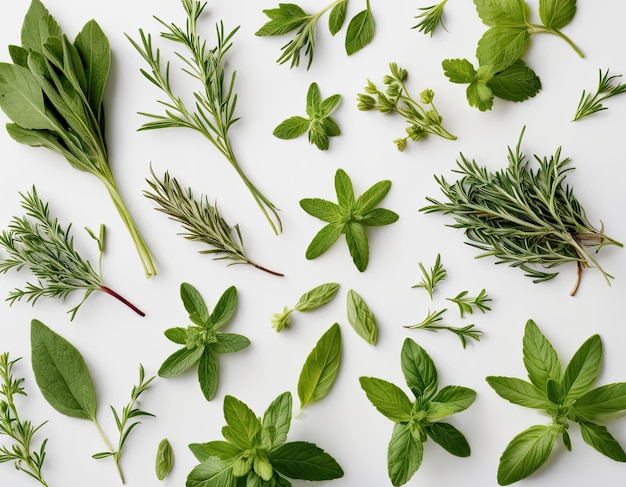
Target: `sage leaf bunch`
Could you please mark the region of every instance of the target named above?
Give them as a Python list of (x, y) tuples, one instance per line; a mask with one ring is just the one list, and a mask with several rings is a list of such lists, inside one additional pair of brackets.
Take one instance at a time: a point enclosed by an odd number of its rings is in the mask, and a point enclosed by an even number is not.
[(356, 199), (355, 196), (352, 181), (346, 172), (342, 169), (338, 169), (335, 175), (334, 184), (337, 197), (337, 204), (320, 198), (305, 198), (300, 201), (301, 208), (309, 214), (325, 222), (325, 226), (316, 234), (306, 250), (306, 258), (312, 260), (322, 255), (338, 240), (341, 235), (345, 235), (347, 245), (355, 265), (360, 272), (366, 271), (369, 261), (369, 243), (365, 227), (387, 225), (396, 222), (399, 217), (394, 211), (376, 207), (384, 199), (391, 187), (391, 181), (385, 180), (377, 182)]
[(536, 282), (542, 282), (554, 278), (558, 273), (553, 268), (568, 263), (575, 263), (578, 271), (575, 284), (570, 294), (575, 295), (584, 269), (596, 267), (609, 285), (612, 277), (600, 265), (590, 249), (598, 250), (607, 245), (624, 246), (592, 226), (574, 192), (565, 182), (571, 159), (562, 157), (560, 146), (551, 157), (535, 157), (538, 167), (533, 169), (521, 149), (523, 129), (516, 148), (508, 151), (508, 167), (497, 171), (490, 171), (473, 160), (469, 160), (462, 154), (455, 173), (462, 175), (458, 181), (450, 184), (443, 176), (435, 177), (446, 200), (440, 202), (431, 196), (426, 199), (431, 203), (419, 210), (428, 213), (436, 212), (451, 215), (455, 222), (449, 226), (464, 229), (469, 244), (483, 251), (478, 257), (494, 256), (498, 263), (507, 263), (513, 267), (518, 267)]
[[(262, 10), (269, 19), (256, 33), (257, 36), (282, 36), (293, 32), (292, 39), (281, 48), (282, 53), (276, 63), (283, 64), (289, 62), (291, 68), (298, 67), (303, 50), (307, 59), (307, 71), (310, 67), (314, 59), (316, 29), (320, 18), (329, 11), (328, 29), (333, 37), (342, 29), (347, 17), (347, 10), (348, 0), (336, 0), (313, 14), (308, 13), (298, 5), (293, 3), (279, 3), (277, 8)], [(370, 6), (370, 1), (366, 0), (366, 8), (355, 15), (350, 21), (346, 30), (345, 47), (347, 55), (351, 55), (360, 50), (373, 40), (375, 28), (373, 15)]]
[(194, 130), (204, 136), (231, 165), (238, 175), (275, 233), (282, 231), (282, 224), (276, 207), (248, 178), (239, 164), (231, 144), (230, 129), (239, 119), (235, 114), (237, 99), (235, 89), (236, 71), (227, 77), (225, 66), (227, 54), (232, 46), (232, 40), (237, 31), (238, 27), (227, 33), (222, 22), (216, 25), (216, 45), (211, 48), (207, 42), (198, 32), (198, 22), (207, 4), (196, 0), (181, 0), (186, 16), (186, 21), (184, 29), (173, 23), (169, 24), (155, 17), (165, 30), (161, 34), (162, 38), (176, 44), (182, 45), (185, 51), (175, 53), (184, 64), (182, 71), (193, 79), (199, 88), (193, 94), (194, 104), (185, 104), (182, 97), (175, 93), (170, 82), (170, 61), (162, 62), (159, 48), (153, 46), (151, 35), (139, 30), (140, 42), (126, 36), (147, 64), (148, 70), (141, 69), (141, 73), (165, 95), (165, 99), (158, 102), (165, 107), (164, 114), (139, 113), (152, 120), (140, 126), (140, 130), (149, 130), (165, 128), (185, 128)]
[(226, 425), (221, 429), (224, 439), (190, 444), (189, 448), (200, 463), (187, 476), (186, 487), (199, 487), (244, 485), (292, 487), (291, 479), (314, 481), (334, 480), (343, 476), (343, 470), (332, 456), (314, 443), (303, 441), (287, 441), (292, 418), (292, 395), (288, 392), (284, 392), (274, 399), (265, 411), (262, 417), (258, 417), (244, 402), (230, 395), (225, 395), (223, 408)]
[(208, 401), (213, 399), (218, 387), (220, 367), (218, 355), (228, 353), (235, 353), (247, 347), (250, 343), (249, 339), (242, 335), (220, 331), (233, 317), (237, 309), (238, 299), (237, 289), (233, 286), (227, 288), (219, 299), (211, 313), (197, 289), (188, 283), (182, 283), (180, 287), (180, 297), (192, 323), (194, 323), (186, 328), (179, 327), (167, 329), (164, 333), (168, 340), (183, 346), (167, 358), (159, 368), (158, 375), (164, 378), (170, 378), (178, 376), (197, 364), (199, 385), (204, 396)]
[(502, 453), (498, 467), (497, 480), (500, 485), (510, 485), (531, 475), (546, 463), (559, 437), (567, 450), (573, 449), (568, 427), (572, 423), (577, 423), (584, 441), (603, 455), (620, 462), (626, 462), (626, 454), (623, 448), (603, 424), (612, 415), (626, 410), (626, 382), (613, 383), (593, 388), (599, 374), (603, 357), (602, 342), (598, 335), (593, 335), (579, 347), (564, 370), (555, 349), (533, 320), (528, 320), (525, 327), (523, 342), (523, 360), (529, 380), (499, 376), (490, 376), (486, 379), (488, 383), (500, 397), (514, 404), (542, 411), (552, 418), (551, 424), (532, 426), (514, 437)]
[(382, 379), (363, 376), (359, 378), (360, 384), (367, 397), (376, 409), (394, 424), (387, 455), (389, 479), (394, 487), (406, 484), (413, 476), (422, 464), (424, 453), (424, 445), (429, 438), (455, 456), (466, 457), (470, 455), (470, 446), (464, 435), (455, 426), (442, 420), (471, 406), (476, 398), (476, 391), (462, 386), (446, 386), (440, 389), (437, 369), (431, 358), (425, 350), (408, 337), (403, 344), (401, 352), (401, 366), (406, 383), (415, 399), (413, 400), (397, 385)]
[(170, 472), (173, 466), (173, 449), (168, 439), (164, 438), (159, 444), (157, 448), (157, 453), (155, 463), (155, 471), (157, 478), (161, 481), (165, 479)]
[(414, 18), (421, 20), (414, 27), (424, 34), (429, 35), (431, 38), (439, 25), (446, 31), (443, 21), (444, 8), (448, 0), (444, 0), (439, 3), (428, 7), (425, 7), (418, 9), (423, 12)]
[(378, 337), (378, 327), (375, 316), (363, 298), (355, 290), (349, 289), (347, 296), (346, 304), (347, 310), (347, 318), (349, 323), (359, 336), (372, 346), (376, 345)]
[(21, 46), (8, 46), (12, 63), (0, 63), (0, 107), (11, 120), (7, 127), (9, 135), (18, 142), (35, 147), (45, 147), (60, 154), (76, 169), (90, 173), (99, 179), (107, 190), (135, 245), (147, 277), (155, 275), (156, 271), (150, 252), (121, 196), (111, 169), (104, 134), (105, 117), (103, 100), (111, 62), (109, 41), (95, 20), (87, 22), (72, 44), (40, 0), (32, 0), (23, 22)]
[(331, 115), (338, 105), (341, 99), (341, 95), (337, 94), (332, 95), (328, 98), (322, 99), (319, 87), (317, 83), (313, 82), (309, 87), (306, 100), (306, 111), (308, 118), (300, 116), (294, 116), (287, 119), (280, 123), (273, 131), (273, 135), (281, 139), (291, 139), (296, 138), (308, 132), (308, 136), (309, 142), (316, 145), (319, 150), (329, 150), (329, 137), (339, 136), (341, 132), (339, 127)]
[(399, 151), (404, 151), (409, 140), (416, 141), (423, 140), (430, 134), (436, 135), (449, 140), (457, 140), (455, 136), (445, 129), (442, 124), (443, 119), (437, 110), (433, 102), (435, 94), (433, 90), (427, 88), (421, 92), (418, 101), (409, 93), (406, 83), (408, 76), (408, 71), (393, 62), (389, 64), (390, 74), (384, 76), (383, 82), (385, 86), (384, 91), (380, 90), (369, 78), (364, 89), (365, 93), (357, 94), (357, 108), (362, 111), (378, 110), (382, 114), (396, 113), (405, 119), (409, 126), (405, 129), (406, 136), (393, 140)]
[(185, 232), (180, 234), (187, 239), (205, 244), (209, 248), (199, 251), (202, 254), (215, 255), (214, 260), (229, 260), (229, 265), (238, 264), (247, 264), (273, 275), (282, 276), (282, 274), (264, 267), (250, 259), (247, 255), (245, 250), (241, 231), (238, 225), (231, 226), (222, 216), (218, 208), (217, 203), (211, 204), (207, 196), (195, 197), (191, 188), (183, 188), (175, 178), (171, 177), (167, 171), (159, 179), (151, 169), (151, 179), (146, 180), (151, 190), (145, 190), (143, 195), (155, 203), (157, 211), (164, 213), (172, 220), (180, 223)]
[(291, 327), (291, 315), (294, 311), (303, 312), (307, 312), (315, 310), (328, 303), (336, 294), (340, 286), (338, 283), (325, 283), (315, 287), (303, 294), (292, 308), (288, 307), (284, 307), (283, 311), (279, 313), (274, 313), (271, 318), (272, 327), (278, 332)]
[(15, 468), (37, 481), (44, 487), (49, 487), (42, 474), (46, 453), (47, 438), (41, 442), (37, 450), (33, 444), (37, 433), (45, 423), (35, 426), (31, 421), (22, 419), (18, 411), (16, 400), (18, 396), (27, 396), (23, 385), (24, 379), (14, 376), (13, 367), (20, 359), (11, 360), (9, 353), (0, 353), (0, 437), (5, 436), (10, 440), (9, 446), (0, 443), (0, 463), (12, 462)]
[[(42, 297), (49, 297), (65, 299), (74, 291), (83, 291), (84, 295), (79, 304), (69, 310), (72, 320), (86, 299), (95, 291), (101, 291), (119, 300), (141, 316), (146, 316), (143, 312), (112, 289), (104, 285), (100, 265), (95, 270), (90, 262), (82, 257), (74, 247), (74, 240), (70, 233), (71, 225), (63, 228), (56, 218), (51, 219), (49, 205), (42, 200), (34, 187), (26, 194), (20, 194), (25, 215), (21, 217), (13, 217), (7, 229), (0, 234), (0, 245), (9, 256), (0, 260), (0, 273), (6, 273), (12, 269), (18, 270), (28, 268), (37, 279), (35, 283), (27, 282), (25, 288), (11, 291), (7, 299), (11, 305), (15, 302), (25, 299), (33, 305)], [(101, 225), (98, 237), (91, 229), (86, 229), (89, 235), (96, 241), (100, 253), (99, 262), (100, 264), (105, 245), (105, 226)]]
[(536, 95), (541, 88), (540, 78), (525, 64), (522, 58), (528, 47), (531, 37), (536, 34), (552, 34), (562, 39), (582, 58), (584, 53), (561, 31), (574, 19), (576, 11), (576, 0), (539, 0), (539, 15), (541, 23), (537, 24), (530, 21), (530, 6), (523, 0), (503, 0), (496, 2), (489, 0), (474, 0), (478, 15), (488, 29), (482, 36), (477, 45), (476, 54), (478, 65), (476, 69), (468, 59), (447, 59), (442, 62), (445, 75), (454, 83), (469, 84), (466, 91), (469, 104), (482, 111), (491, 110), (494, 96), (509, 101), (520, 102)]
[(607, 109), (608, 107), (603, 106), (602, 102), (609, 98), (626, 92), (626, 84), (618, 82), (618, 78), (621, 78), (621, 75), (609, 75), (609, 68), (603, 73), (600, 68), (599, 73), (598, 86), (595, 93), (587, 92), (583, 90), (577, 109), (572, 121), (576, 121), (582, 118)]
[(300, 374), (297, 386), (298, 395), (300, 402), (300, 409), (311, 403), (323, 399), (329, 392), (337, 377), (341, 361), (342, 343), (341, 333), (339, 324), (335, 323), (326, 331), (318, 341), (306, 359)]

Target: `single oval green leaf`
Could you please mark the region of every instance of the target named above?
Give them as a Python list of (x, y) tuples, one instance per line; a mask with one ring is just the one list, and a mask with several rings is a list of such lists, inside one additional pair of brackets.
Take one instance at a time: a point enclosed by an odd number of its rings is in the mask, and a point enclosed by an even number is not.
[(305, 198), (300, 201), (300, 205), (303, 210), (312, 216), (329, 223), (341, 220), (342, 216), (340, 207), (335, 203), (319, 198)]
[(463, 411), (470, 407), (474, 402), (476, 398), (476, 392), (472, 389), (462, 386), (445, 386), (432, 398), (432, 402), (435, 402), (443, 404), (451, 409), (455, 413)]
[(585, 442), (594, 448), (599, 452), (616, 461), (622, 462), (626, 462), (626, 454), (621, 446), (615, 438), (610, 433), (605, 426), (587, 422), (581, 422), (580, 424), (581, 434)]
[(360, 223), (350, 222), (345, 227), (345, 234), (348, 247), (354, 263), (357, 268), (360, 272), (364, 272), (367, 268), (369, 260), (369, 244), (367, 235), (365, 229)]
[(210, 457), (216, 457), (222, 460), (227, 460), (234, 459), (241, 450), (234, 445), (231, 444), (226, 441), (218, 440), (200, 444), (198, 443), (189, 444), (188, 446), (193, 455), (198, 461), (203, 462)]
[(407, 384), (417, 399), (418, 398), (430, 399), (436, 392), (438, 387), (438, 374), (434, 363), (429, 355), (423, 348), (410, 338), (406, 338), (401, 349), (401, 366)]
[(78, 350), (70, 343), (38, 320), (31, 320), (31, 338), (32, 366), (36, 381), (44, 397), (53, 408), (65, 415), (95, 421), (97, 408), (96, 391), (87, 364)]
[(158, 479), (162, 481), (167, 477), (173, 466), (173, 450), (169, 441), (166, 437), (158, 444), (155, 465), (155, 472)]
[(518, 60), (506, 69), (498, 73), (494, 74), (487, 84), (495, 96), (508, 101), (519, 102), (535, 96), (541, 90), (541, 83), (540, 79), (532, 69), (525, 64), (522, 60)]
[(389, 443), (387, 456), (388, 462), (388, 474), (393, 486), (400, 486), (406, 484), (412, 477), (421, 465), (423, 457), (423, 443), (417, 440), (413, 434), (410, 425), (395, 423), (391, 439)]
[(505, 377), (490, 376), (486, 378), (488, 383), (500, 397), (512, 403), (525, 407), (544, 410), (554, 405), (547, 399), (545, 391), (541, 391), (534, 385), (521, 379)]
[(288, 442), (274, 450), (270, 454), (270, 460), (273, 467), (281, 474), (289, 478), (316, 481), (330, 480), (342, 477), (344, 473), (342, 469), (335, 459), (321, 448), (314, 444), (302, 441)]
[(219, 379), (219, 362), (217, 353), (215, 353), (212, 346), (206, 346), (198, 361), (198, 379), (202, 393), (208, 401), (212, 400), (217, 390)]
[(459, 430), (449, 423), (437, 422), (429, 425), (424, 429), (427, 435), (447, 451), (455, 456), (464, 457), (470, 456), (471, 451), (470, 446), (466, 438)]
[(242, 335), (230, 333), (218, 333), (216, 336), (217, 342), (211, 345), (214, 351), (219, 354), (234, 353), (244, 349), (250, 345), (250, 340), (246, 337)]
[(477, 12), (483, 23), (489, 26), (501, 25), (510, 26), (525, 26), (528, 18), (530, 9), (524, 0), (474, 0)]
[(334, 183), (338, 204), (344, 209), (351, 209), (355, 201), (353, 185), (349, 175), (342, 169), (338, 169), (335, 174)]
[(541, 332), (536, 324), (533, 320), (528, 320), (526, 324), (523, 340), (523, 359), (530, 381), (541, 391), (545, 391), (548, 379), (552, 379), (559, 382), (561, 378), (561, 364), (557, 354), (552, 345)]
[(98, 120), (101, 120), (102, 114), (102, 105), (106, 84), (110, 69), (111, 59), (110, 46), (106, 36), (98, 24), (95, 20), (88, 21), (76, 37), (74, 44), (81, 58), (86, 78), (87, 89), (85, 93), (92, 111)]
[(375, 317), (361, 296), (355, 290), (350, 289), (347, 296), (347, 317), (348, 321), (358, 335), (371, 345), (376, 345), (378, 334), (378, 329)]
[(316, 82), (312, 82), (309, 87), (307, 92), (306, 103), (306, 112), (310, 117), (314, 117), (319, 108), (322, 99), (320, 90), (319, 86)]
[(329, 17), (329, 31), (333, 36), (337, 34), (339, 30), (341, 30), (346, 18), (347, 6), (347, 0), (344, 0), (337, 4), (331, 11)]
[(281, 139), (286, 140), (296, 138), (306, 133), (310, 126), (310, 120), (300, 116), (293, 116), (280, 123), (273, 131), (273, 135)]
[(225, 290), (218, 300), (210, 316), (209, 321), (213, 330), (218, 330), (224, 327), (232, 318), (238, 306), (238, 294), (235, 286), (231, 286)]
[(576, 0), (539, 0), (539, 11), (540, 19), (546, 27), (553, 29), (561, 29), (571, 22), (576, 12)]
[(477, 79), (477, 74), (471, 62), (466, 59), (447, 59), (442, 61), (442, 67), (444, 71), (444, 75), (453, 83), (459, 83), (463, 84), (467, 83), (471, 83)]
[(177, 344), (184, 345), (186, 344), (187, 336), (187, 332), (186, 328), (176, 327), (165, 330), (164, 335), (171, 341)]
[(336, 294), (340, 286), (338, 283), (326, 283), (315, 287), (301, 296), (294, 307), (295, 310), (302, 312), (307, 312), (318, 308), (328, 303)]
[(359, 221), (360, 224), (364, 226), (383, 226), (391, 224), (396, 222), (399, 218), (398, 214), (390, 210), (383, 208), (375, 208), (370, 210), (363, 214), (361, 219)]
[(602, 360), (602, 343), (599, 335), (593, 335), (581, 345), (567, 366), (561, 382), (564, 395), (566, 400), (570, 402), (580, 397), (590, 389), (597, 379), (599, 374)]
[(581, 416), (589, 420), (593, 419), (599, 415), (614, 413), (626, 410), (626, 382), (608, 384), (591, 390), (575, 401), (573, 408), (576, 414)]
[(298, 382), (298, 393), (301, 409), (310, 403), (320, 400), (326, 396), (330, 390), (337, 377), (341, 360), (342, 341), (339, 324), (335, 323), (321, 337), (307, 358), (303, 366)]
[(43, 45), (49, 37), (62, 37), (62, 32), (57, 22), (40, 0), (32, 0), (24, 18), (21, 31), (21, 43), (24, 48), (41, 53)]
[(350, 56), (361, 49), (371, 42), (374, 36), (374, 18), (369, 8), (360, 12), (353, 17), (350, 22), (347, 29), (345, 44), (346, 53)]
[(307, 248), (305, 255), (308, 260), (315, 259), (327, 251), (339, 238), (342, 235), (345, 224), (343, 223), (329, 223), (321, 229), (315, 236)]
[(413, 405), (405, 392), (393, 383), (380, 379), (372, 377), (360, 377), (359, 380), (361, 386), (370, 401), (379, 412), (392, 421), (399, 423), (408, 423), (411, 418), (411, 414)]
[(530, 38), (530, 34), (526, 28), (495, 26), (487, 30), (480, 39), (476, 51), (476, 55), (480, 65), (488, 65), (493, 67), (494, 72), (498, 72), (502, 71), (510, 66), (522, 56), (528, 44)]
[(219, 487), (235, 485), (235, 478), (232, 469), (232, 461), (225, 461), (215, 457), (210, 457), (195, 467), (194, 467), (187, 477), (185, 487)]
[(185, 308), (193, 322), (201, 326), (207, 324), (209, 319), (209, 312), (205, 302), (201, 295), (195, 287), (188, 283), (183, 282), (180, 287), (180, 295)]
[(264, 430), (272, 431), (271, 435), (270, 450), (278, 447), (282, 445), (286, 442), (292, 418), (292, 397), (290, 392), (284, 392), (272, 401), (264, 413), (262, 421), (262, 426)]
[(222, 434), (228, 441), (242, 449), (253, 448), (255, 444), (257, 434), (262, 428), (260, 421), (252, 410), (244, 403), (235, 397), (228, 395), (224, 399), (224, 417), (227, 424), (222, 430)]
[(386, 196), (391, 188), (392, 184), (390, 180), (383, 180), (376, 183), (364, 192), (357, 200), (355, 204), (355, 213), (362, 214), (366, 213), (374, 209)]
[(169, 356), (163, 363), (159, 369), (158, 374), (160, 377), (167, 378), (178, 376), (196, 364), (202, 355), (204, 350), (204, 346), (199, 346), (192, 348), (183, 348), (178, 350)]

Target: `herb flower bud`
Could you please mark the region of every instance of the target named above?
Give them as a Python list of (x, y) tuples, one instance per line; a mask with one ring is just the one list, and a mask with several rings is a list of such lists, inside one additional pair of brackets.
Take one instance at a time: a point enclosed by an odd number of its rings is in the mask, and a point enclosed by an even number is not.
[(396, 107), (394, 103), (385, 96), (381, 94), (378, 97), (378, 108), (381, 113), (389, 113), (394, 111)]
[(265, 481), (268, 482), (272, 479), (273, 475), (273, 468), (270, 462), (266, 458), (262, 458), (259, 454), (254, 459), (253, 465), (253, 469), (255, 473)]
[(394, 98), (398, 96), (400, 92), (400, 86), (397, 84), (391, 84), (393, 85), (389, 85), (386, 91), (388, 96)]
[(404, 151), (407, 145), (407, 138), (398, 138), (393, 141), (397, 148), (400, 152)]
[(412, 125), (406, 129), (408, 136), (414, 141), (418, 141), (426, 137), (428, 135), (425, 131), (421, 126), (417, 125)]
[(247, 475), (250, 471), (252, 467), (253, 462), (253, 458), (243, 456), (238, 458), (233, 462), (232, 467), (232, 472), (235, 477), (242, 477)]
[(426, 112), (426, 119), (432, 123), (437, 125), (441, 123), (442, 121), (442, 117), (434, 110), (430, 110)]
[(372, 81), (368, 79), (366, 87), (364, 89), (366, 93), (373, 94), (378, 94), (378, 90), (375, 85)]
[(362, 111), (368, 111), (373, 109), (376, 105), (376, 100), (372, 97), (368, 95), (362, 94), (358, 94), (357, 100), (358, 100), (357, 108)]
[(276, 332), (280, 332), (283, 329), (287, 329), (291, 326), (291, 321), (290, 314), (294, 311), (288, 307), (285, 307), (282, 313), (274, 313), (270, 318), (272, 325), (272, 327), (276, 329)]
[(435, 95), (433, 90), (429, 89), (424, 89), (420, 94), (420, 101), (425, 104), (431, 104), (433, 100)]
[(387, 85), (391, 85), (395, 80), (392, 76), (388, 75), (385, 75), (383, 78), (383, 83)]

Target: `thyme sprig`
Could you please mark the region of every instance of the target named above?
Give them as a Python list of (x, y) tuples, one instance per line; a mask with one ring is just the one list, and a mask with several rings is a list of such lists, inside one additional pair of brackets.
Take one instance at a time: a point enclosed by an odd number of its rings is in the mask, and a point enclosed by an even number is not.
[(35, 426), (28, 420), (24, 421), (20, 418), (15, 401), (17, 395), (27, 396), (22, 385), (24, 378), (15, 378), (12, 371), (14, 364), (21, 359), (10, 360), (9, 353), (2, 353), (0, 357), (0, 396), (4, 396), (0, 403), (0, 435), (8, 436), (13, 442), (12, 447), (0, 446), (0, 463), (14, 462), (15, 468), (35, 479), (44, 487), (48, 486), (43, 477), (42, 470), (45, 458), (47, 439), (43, 440), (38, 450), (33, 450), (32, 443), (37, 432), (45, 423)]
[(571, 187), (564, 184), (567, 172), (573, 169), (568, 166), (570, 159), (561, 157), (561, 147), (552, 157), (535, 158), (539, 165), (537, 170), (529, 169), (529, 162), (521, 151), (522, 131), (516, 149), (509, 149), (507, 168), (492, 173), (461, 155), (456, 172), (462, 175), (461, 179), (450, 185), (443, 176), (435, 177), (447, 201), (441, 202), (431, 197), (426, 198), (431, 204), (419, 210), (428, 213), (439, 212), (452, 215), (455, 221), (451, 227), (464, 229), (469, 244), (484, 251), (476, 257), (494, 256), (499, 263), (505, 263), (521, 269), (537, 283), (554, 278), (558, 273), (553, 268), (572, 261), (577, 264), (577, 276), (575, 284), (570, 294), (574, 295), (578, 287), (583, 270), (594, 266), (599, 270), (609, 285), (612, 278), (600, 265), (589, 249), (597, 251), (605, 245), (623, 245), (592, 226)]
[(602, 102), (609, 98), (626, 92), (626, 84), (617, 83), (618, 78), (621, 78), (621, 75), (615, 75), (609, 76), (609, 68), (604, 74), (600, 68), (599, 73), (598, 87), (595, 94), (587, 93), (584, 89), (582, 94), (575, 114), (572, 121), (576, 121), (600, 111), (608, 109), (608, 107), (603, 106)]
[(151, 35), (139, 29), (140, 43), (126, 36), (148, 64), (149, 71), (141, 70), (142, 74), (166, 95), (166, 100), (158, 100), (165, 108), (164, 114), (139, 113), (153, 120), (141, 126), (139, 130), (146, 130), (177, 127), (196, 130), (209, 140), (228, 161), (240, 177), (276, 234), (282, 231), (282, 225), (277, 209), (257, 188), (247, 177), (238, 163), (230, 142), (229, 131), (233, 124), (239, 120), (235, 115), (237, 95), (234, 91), (236, 75), (235, 71), (228, 79), (224, 68), (226, 55), (232, 46), (232, 38), (238, 30), (238, 26), (227, 34), (221, 21), (216, 27), (217, 45), (211, 49), (206, 42), (197, 32), (197, 22), (207, 4), (194, 0), (181, 0), (187, 16), (185, 28), (156, 19), (166, 30), (160, 34), (162, 38), (183, 45), (188, 55), (177, 52), (176, 55), (187, 65), (181, 70), (199, 82), (201, 89), (193, 93), (196, 104), (190, 106), (186, 105), (181, 98), (173, 92), (170, 82), (170, 61), (162, 64), (160, 50), (153, 47)]
[(451, 332), (458, 336), (464, 349), (466, 347), (468, 339), (473, 339), (480, 342), (480, 337), (483, 333), (482, 331), (475, 328), (475, 324), (471, 324), (461, 327), (450, 326), (441, 323), (444, 313), (448, 310), (445, 307), (444, 309), (431, 312), (429, 309), (427, 316), (419, 323), (412, 325), (406, 325), (403, 327), (410, 329), (420, 329), (435, 332), (446, 330)]
[[(5, 273), (12, 269), (20, 270), (26, 266), (38, 279), (36, 283), (27, 282), (25, 288), (12, 290), (6, 300), (11, 304), (24, 298), (34, 305), (40, 297), (54, 297), (64, 299), (72, 292), (82, 290), (86, 293), (78, 305), (69, 310), (72, 320), (80, 307), (93, 291), (102, 291), (116, 298), (141, 316), (146, 315), (119, 294), (103, 284), (101, 269), (95, 270), (90, 263), (79, 254), (74, 247), (73, 238), (70, 234), (71, 224), (64, 230), (57, 219), (51, 220), (48, 204), (41, 201), (34, 186), (26, 195), (21, 193), (22, 207), (27, 213), (22, 217), (14, 217), (6, 230), (0, 234), (0, 244), (10, 256), (0, 261), (0, 273)], [(91, 230), (87, 229), (90, 236), (96, 240), (100, 252), (99, 263), (104, 251), (105, 226), (101, 225), (98, 238)]]
[(186, 232), (180, 234), (189, 240), (201, 242), (210, 246), (199, 253), (215, 255), (214, 260), (231, 260), (230, 265), (237, 264), (249, 264), (268, 273), (279, 276), (284, 275), (259, 265), (247, 257), (244, 248), (242, 235), (238, 225), (230, 226), (221, 215), (216, 203), (212, 205), (207, 197), (202, 195), (198, 198), (194, 197), (191, 187), (183, 189), (175, 178), (171, 177), (166, 171), (161, 179), (157, 178), (151, 168), (152, 178), (147, 181), (152, 191), (144, 191), (144, 195), (157, 204), (157, 210), (167, 215), (173, 220), (180, 223)]

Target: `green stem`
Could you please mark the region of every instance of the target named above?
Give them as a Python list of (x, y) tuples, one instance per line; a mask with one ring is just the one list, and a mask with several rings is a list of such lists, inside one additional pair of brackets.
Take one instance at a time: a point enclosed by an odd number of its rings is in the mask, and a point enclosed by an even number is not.
[(95, 426), (99, 434), (103, 440), (108, 451), (111, 452), (114, 460), (115, 466), (122, 484), (125, 484), (124, 476), (119, 463), (119, 458), (118, 453), (114, 451), (113, 447), (110, 441), (100, 426), (96, 418), (91, 418), (91, 419)]
[(550, 28), (543, 25), (532, 24), (527, 25), (532, 29), (531, 34), (542, 33), (549, 33), (554, 35), (560, 38), (566, 42), (576, 53), (579, 57), (584, 58), (584, 53), (574, 44), (572, 40), (560, 31), (555, 29)]

